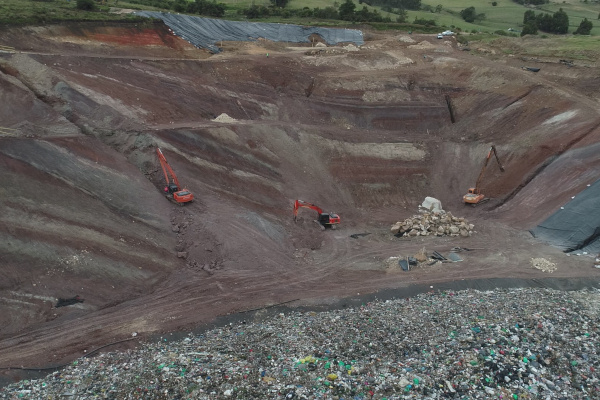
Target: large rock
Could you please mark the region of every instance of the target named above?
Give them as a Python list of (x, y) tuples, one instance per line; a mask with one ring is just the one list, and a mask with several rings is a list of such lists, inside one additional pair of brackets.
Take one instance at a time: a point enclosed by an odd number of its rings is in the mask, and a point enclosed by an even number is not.
[(392, 234), (394, 234), (394, 235), (399, 233), (402, 227), (402, 224), (399, 222), (398, 222), (392, 226), (391, 229)]
[(426, 197), (420, 207), (420, 211), (425, 211), (443, 213), (444, 211), (442, 208), (441, 202), (439, 200), (432, 197)]

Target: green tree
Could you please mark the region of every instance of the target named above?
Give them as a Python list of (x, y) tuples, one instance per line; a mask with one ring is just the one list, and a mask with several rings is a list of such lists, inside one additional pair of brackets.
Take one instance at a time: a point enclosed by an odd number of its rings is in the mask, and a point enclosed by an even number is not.
[(471, 23), (475, 21), (477, 15), (476, 12), (475, 8), (472, 6), (460, 11), (460, 13), (461, 17), (467, 22)]
[(553, 16), (553, 32), (560, 34), (566, 34), (568, 31), (569, 21), (568, 16), (561, 7)]
[(318, 7), (317, 7), (313, 9), (313, 14), (315, 18), (328, 19), (339, 19), (339, 14), (337, 9), (331, 6), (329, 6), (322, 9)]
[(408, 17), (408, 13), (407, 11), (403, 9), (399, 9), (397, 12), (398, 15), (396, 19), (396, 22), (400, 23), (404, 23), (407, 21)]
[(442, 9), (443, 11), (443, 6), (440, 4), (438, 4), (435, 8), (435, 12), (437, 13), (441, 13)]
[(437, 25), (436, 21), (432, 19), (430, 20), (425, 19), (423, 18), (419, 18), (415, 17), (413, 24), (418, 25), (431, 26), (435, 26)]
[(354, 19), (356, 6), (352, 0), (344, 0), (346, 1), (342, 4), (341, 4), (338, 10), (340, 19), (345, 20), (351, 21)]
[(289, 2), (289, 0), (270, 0), (272, 5), (276, 7), (283, 8), (285, 8)]
[(554, 24), (553, 19), (551, 15), (547, 13), (541, 13), (536, 16), (535, 22), (538, 29), (545, 32), (553, 32), (553, 28)]
[(94, 0), (77, 0), (76, 7), (78, 9), (83, 10), (92, 11), (96, 9), (96, 5)]
[(185, 12), (187, 8), (187, 1), (185, 0), (176, 0), (173, 4), (173, 10), (180, 13), (183, 12)]
[(398, 3), (398, 7), (409, 10), (417, 10), (421, 9), (421, 0), (399, 0)]
[(538, 29), (535, 20), (531, 20), (526, 23), (525, 23), (521, 32), (521, 36), (523, 36), (529, 34), (536, 34), (538, 33)]
[(592, 22), (587, 20), (587, 18), (584, 18), (575, 32), (574, 31), (575, 34), (588, 35), (590, 34), (593, 27), (593, 26)]
[(535, 22), (536, 18), (535, 13), (533, 10), (528, 10), (524, 12), (523, 24), (525, 25), (532, 21), (535, 25)]

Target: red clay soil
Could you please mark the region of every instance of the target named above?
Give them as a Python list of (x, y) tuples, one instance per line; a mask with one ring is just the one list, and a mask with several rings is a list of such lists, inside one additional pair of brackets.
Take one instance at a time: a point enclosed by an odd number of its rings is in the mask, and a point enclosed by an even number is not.
[[(0, 368), (61, 365), (105, 345), (131, 338), (142, 339), (161, 333), (190, 330), (223, 315), (284, 303), (291, 307), (332, 303), (339, 299), (418, 284), (439, 285), (445, 282), (478, 279), (600, 278), (589, 257), (570, 257), (532, 238), (528, 231), (600, 175), (600, 118), (598, 93), (579, 86), (593, 81), (594, 69), (544, 59), (540, 73), (526, 72), (520, 59), (492, 56), (486, 49), (463, 51), (453, 37), (439, 40), (433, 35), (366, 35), (366, 44), (358, 51), (345, 47), (301, 48), (279, 43), (224, 43), (225, 52), (212, 56), (168, 34), (166, 27), (88, 25), (3, 30), (1, 44), (16, 47), (15, 53), (0, 53), (0, 201), (3, 211), (0, 217)], [(475, 233), (469, 238), (441, 237), (394, 238), (390, 225), (416, 213), (425, 196), (438, 197), (446, 210), (475, 224)], [(405, 272), (386, 261), (391, 257), (413, 255), (422, 248), (446, 252), (455, 247), (475, 248), (461, 263), (426, 266)], [(170, 202), (162, 194), (164, 180), (154, 151), (160, 146), (181, 181), (197, 198), (184, 208)], [(464, 206), (461, 196), (474, 184), (490, 144), (496, 144), (505, 172), (491, 161), (481, 188), (493, 200), (477, 208)], [(339, 229), (320, 231), (313, 211), (301, 209), (299, 222), (292, 221), (292, 203), (299, 198), (341, 215)], [(557, 264), (552, 274), (531, 267), (531, 259), (539, 256)], [(81, 295), (85, 302), (56, 309), (57, 299)], [(455, 115), (452, 123), (447, 98)], [(2, 369), (11, 378), (14, 371)]]

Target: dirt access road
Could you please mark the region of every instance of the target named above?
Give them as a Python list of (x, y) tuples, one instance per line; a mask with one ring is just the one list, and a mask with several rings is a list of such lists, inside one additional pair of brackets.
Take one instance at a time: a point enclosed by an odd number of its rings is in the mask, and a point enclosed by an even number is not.
[[(216, 317), (282, 304), (289, 308), (342, 306), (364, 296), (402, 294), (415, 285), (435, 290), (453, 283), (458, 287), (532, 284), (571, 288), (597, 284), (600, 275), (589, 257), (570, 257), (533, 239), (527, 231), (600, 176), (598, 92), (590, 88), (597, 80), (591, 67), (548, 59), (526, 62), (542, 68), (537, 74), (521, 69), (525, 61), (482, 47), (464, 51), (453, 38), (436, 39), (435, 35), (384, 35), (366, 32), (364, 46), (312, 47), (265, 42), (223, 44), (225, 52), (212, 56), (172, 36), (162, 24), (149, 27), (81, 24), (3, 30), (0, 44), (15, 47), (16, 52), (0, 54), (0, 188), (3, 213), (0, 217), (0, 366), (8, 381), (18, 376), (7, 367), (57, 366), (112, 343), (195, 329), (212, 323)], [(390, 234), (391, 224), (415, 214), (425, 195), (440, 199), (445, 209), (475, 225), (473, 236), (397, 238)], [(153, 149), (160, 146), (182, 183), (196, 195), (196, 202), (182, 208), (170, 203), (161, 194), (163, 178)], [(453, 247), (475, 248), (460, 263), (424, 265), (405, 273), (388, 258), (413, 255), (423, 248), (447, 253)], [(464, 207), (461, 196), (474, 183), (490, 144), (495, 144), (507, 172), (490, 165), (482, 189), (494, 200), (479, 208)], [(292, 221), (292, 203), (299, 198), (340, 214), (343, 222), (337, 230), (320, 231), (310, 210), (301, 210), (299, 223)], [(531, 258), (545, 258), (557, 265), (553, 273), (532, 268)], [(81, 295), (85, 302), (55, 309), (57, 299)], [(452, 123), (447, 98), (455, 115)]]

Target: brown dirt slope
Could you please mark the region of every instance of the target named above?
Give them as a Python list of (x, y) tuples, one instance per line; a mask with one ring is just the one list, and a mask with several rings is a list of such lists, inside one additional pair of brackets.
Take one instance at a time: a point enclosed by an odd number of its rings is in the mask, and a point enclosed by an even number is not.
[[(169, 35), (164, 27), (86, 25), (4, 30), (1, 44), (16, 47), (15, 53), (0, 53), (0, 109), (0, 237), (0, 367), (56, 365), (114, 341), (195, 327), (220, 315), (291, 301), (291, 305), (311, 304), (415, 284), (479, 278), (541, 278), (549, 275), (530, 266), (531, 257), (545, 257), (559, 264), (552, 277), (599, 277), (589, 259), (569, 257), (535, 240), (527, 232), (599, 175), (600, 117), (597, 93), (578, 87), (578, 82), (592, 82), (593, 69), (547, 62), (538, 74), (523, 70), (517, 58), (490, 57), (488, 52), (463, 52), (452, 38), (440, 40), (431, 35), (393, 36), (369, 34), (364, 48), (301, 48), (271, 43), (225, 43), (222, 55), (210, 56)], [(472, 237), (399, 239), (389, 235), (390, 224), (414, 214), (425, 196), (438, 197), (446, 209), (475, 223), (476, 232)], [(444, 251), (456, 246), (479, 248), (453, 267), (443, 264), (404, 273), (385, 264), (390, 256), (411, 255), (423, 248)], [(153, 149), (159, 145), (183, 184), (195, 193), (196, 202), (182, 208), (170, 203), (161, 194), (163, 178)], [(501, 173), (493, 161), (486, 172), (482, 190), (494, 200), (478, 208), (464, 207), (461, 196), (474, 184), (490, 144), (495, 144), (507, 172)], [(341, 214), (340, 229), (319, 231), (311, 211), (302, 209), (300, 223), (293, 224), (291, 206), (297, 197)], [(55, 309), (57, 299), (80, 294), (85, 302)], [(372, 233), (356, 240), (349, 235), (364, 232)], [(449, 99), (456, 122), (450, 121)], [(231, 118), (215, 122), (223, 112)]]

